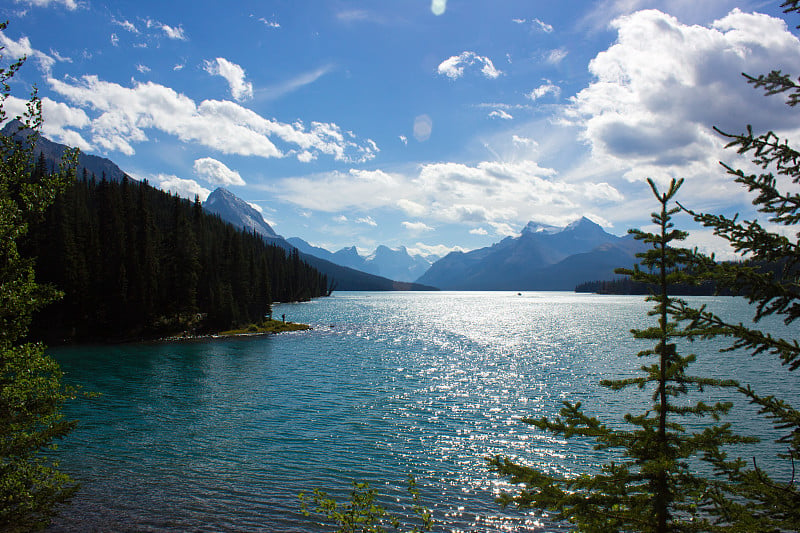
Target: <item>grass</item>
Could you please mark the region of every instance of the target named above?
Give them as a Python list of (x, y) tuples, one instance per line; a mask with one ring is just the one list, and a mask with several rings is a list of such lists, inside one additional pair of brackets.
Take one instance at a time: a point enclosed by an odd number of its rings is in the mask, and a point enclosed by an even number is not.
[(298, 331), (311, 329), (311, 325), (289, 322), (284, 322), (280, 320), (266, 319), (258, 324), (250, 324), (241, 328), (220, 332), (219, 335), (227, 336), (242, 335), (253, 335), (278, 333), (292, 331)]

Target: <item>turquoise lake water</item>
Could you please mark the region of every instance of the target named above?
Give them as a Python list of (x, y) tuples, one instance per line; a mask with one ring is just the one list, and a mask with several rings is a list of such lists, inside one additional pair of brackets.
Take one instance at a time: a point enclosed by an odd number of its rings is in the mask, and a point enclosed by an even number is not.
[[(598, 380), (632, 375), (643, 362), (634, 355), (649, 344), (633, 340), (628, 329), (651, 324), (643, 297), (544, 292), (523, 293), (343, 293), (306, 303), (275, 305), (274, 315), (314, 326), (311, 331), (264, 337), (110, 346), (82, 346), (53, 349), (49, 352), (61, 363), (69, 381), (101, 396), (71, 404), (67, 413), (81, 424), (59, 447), (63, 467), (84, 483), (82, 490), (51, 530), (57, 531), (326, 531), (301, 515), (297, 494), (317, 487), (345, 497), (353, 480), (368, 481), (384, 495), (390, 508), (403, 504), (406, 474), (416, 476), (424, 504), (432, 508), (442, 531), (559, 531), (535, 514), (500, 508), (492, 499), (510, 485), (487, 470), (485, 458), (496, 453), (514, 456), (553, 472), (573, 473), (592, 468), (603, 459), (590, 443), (553, 437), (519, 422), (522, 416), (555, 415), (564, 400), (583, 401), (586, 411), (614, 424), (645, 401), (638, 392), (611, 393), (598, 385)], [(690, 349), (701, 356), (694, 373), (751, 382), (755, 388), (800, 403), (800, 376), (790, 374), (770, 357), (716, 353), (721, 344), (696, 343)], [(788, 481), (790, 466), (773, 459), (769, 427), (745, 404), (732, 414), (742, 432), (763, 435), (767, 441), (742, 454), (757, 457), (761, 467)], [(743, 299), (692, 298), (739, 320), (747, 320), (749, 310)], [(711, 400), (726, 399), (728, 393), (709, 392)], [(786, 333), (782, 324), (764, 326)]]

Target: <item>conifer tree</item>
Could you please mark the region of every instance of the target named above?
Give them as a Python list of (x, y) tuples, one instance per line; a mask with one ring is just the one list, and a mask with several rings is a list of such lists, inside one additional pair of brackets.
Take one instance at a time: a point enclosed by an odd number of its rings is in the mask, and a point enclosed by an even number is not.
[[(753, 205), (768, 218), (769, 225), (722, 216), (685, 210), (746, 258), (746, 262), (713, 264), (706, 275), (720, 286), (746, 297), (754, 307), (754, 323), (771, 315), (783, 318), (784, 324), (791, 325), (800, 317), (800, 246), (797, 226), (800, 221), (800, 194), (796, 193), (800, 178), (800, 153), (771, 131), (757, 136), (749, 125), (743, 134), (720, 133), (729, 139), (728, 147), (751, 156), (753, 163), (763, 171), (756, 175), (722, 164), (735, 181), (754, 195)], [(715, 467), (728, 476), (730, 493), (719, 489), (714, 496), (720, 517), (744, 524), (750, 531), (774, 531), (797, 530), (800, 526), (800, 492), (795, 474), (800, 456), (800, 411), (783, 398), (777, 398), (768, 391), (757, 391), (745, 384), (737, 388), (782, 433), (776, 444), (776, 453), (792, 473), (789, 479), (772, 479), (757, 463), (720, 456), (715, 458)], [(705, 307), (692, 307), (683, 302), (676, 302), (671, 311), (680, 319), (691, 321), (691, 327), (705, 337), (724, 335), (734, 340), (728, 350), (746, 349), (755, 357), (778, 357), (789, 373), (800, 369), (800, 347), (797, 336), (785, 338), (775, 337), (750, 325), (731, 323)], [(756, 76), (744, 75), (748, 83), (765, 92), (766, 96), (785, 95), (787, 104), (792, 108), (800, 102), (800, 85), (781, 71), (773, 71), (768, 74)], [(782, 2), (785, 13), (800, 12), (800, 0)]]
[[(564, 478), (550, 475), (499, 456), (491, 460), (492, 469), (524, 487), (517, 495), (505, 494), (500, 498), (502, 504), (515, 503), (522, 508), (537, 508), (550, 512), (553, 519), (571, 521), (580, 531), (597, 532), (630, 531), (657, 532), (726, 530), (737, 527), (715, 516), (713, 495), (730, 490), (724, 478), (702, 475), (701, 462), (716, 464), (716, 459), (724, 456), (724, 445), (754, 442), (755, 438), (735, 435), (729, 425), (717, 422), (733, 406), (725, 401), (712, 404), (691, 400), (687, 395), (715, 387), (735, 387), (738, 383), (690, 375), (687, 371), (696, 358), (695, 354), (680, 355), (677, 340), (697, 333), (691, 328), (683, 327), (672, 311), (685, 302), (669, 295), (669, 287), (674, 284), (696, 282), (691, 270), (702, 267), (694, 261), (706, 261), (691, 250), (675, 247), (688, 234), (674, 228), (671, 218), (680, 208), (670, 206), (682, 182), (673, 180), (667, 192), (661, 194), (652, 180), (648, 181), (661, 206), (660, 211), (652, 214), (652, 222), (658, 226), (659, 233), (630, 230), (635, 238), (652, 246), (639, 255), (642, 267), (619, 270), (635, 281), (657, 286), (657, 290), (647, 298), (655, 304), (650, 314), (657, 319), (652, 327), (632, 332), (636, 338), (652, 340), (656, 345), (637, 354), (649, 361), (641, 369), (644, 375), (618, 380), (603, 380), (601, 384), (615, 391), (635, 387), (649, 391), (652, 404), (644, 413), (625, 415), (626, 429), (611, 428), (598, 419), (584, 414), (579, 403), (565, 402), (558, 418), (524, 419), (526, 423), (568, 438), (583, 437), (595, 440), (595, 449), (606, 450), (614, 460), (601, 465), (597, 472)], [(689, 431), (683, 422), (690, 419), (705, 418), (709, 422), (701, 429)]]
[[(26, 531), (47, 526), (58, 504), (64, 502), (75, 492), (76, 486), (69, 477), (57, 469), (57, 463), (42, 452), (54, 448), (54, 442), (68, 433), (74, 425), (64, 420), (60, 410), (62, 405), (73, 393), (61, 383), (61, 372), (56, 362), (45, 354), (43, 345), (24, 341), (33, 313), (59, 296), (55, 290), (37, 283), (34, 273), (34, 260), (22, 255), (20, 247), (28, 231), (29, 224), (53, 202), (56, 195), (74, 175), (75, 154), (67, 155), (58, 173), (50, 174), (35, 164), (33, 154), (42, 122), (41, 103), (34, 91), (22, 120), (27, 136), (26, 142), (17, 143), (10, 137), (0, 136), (0, 531)], [(0, 124), (7, 120), (3, 104), (10, 94), (9, 82), (24, 62), (24, 58), (5, 68), (0, 68)], [(0, 31), (6, 28), (7, 23), (0, 23)]]

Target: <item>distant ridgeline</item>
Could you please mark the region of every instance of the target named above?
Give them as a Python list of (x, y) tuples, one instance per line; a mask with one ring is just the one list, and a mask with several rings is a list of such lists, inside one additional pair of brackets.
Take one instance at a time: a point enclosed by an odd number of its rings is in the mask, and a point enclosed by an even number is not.
[(50, 341), (92, 339), (116, 340), (154, 337), (188, 331), (193, 333), (223, 330), (246, 323), (259, 321), (269, 312), (272, 301), (296, 301), (327, 295), (328, 279), (299, 258), (297, 254), (266, 244), (260, 236), (237, 229), (202, 210), (201, 203), (185, 200), (123, 176), (120, 181), (96, 180), (78, 168), (80, 177), (54, 204), (41, 221), (31, 227), (26, 253), (37, 257), (37, 278), (53, 284), (65, 293), (64, 299), (47, 307), (36, 319), (31, 336)]
[[(615, 294), (624, 295), (645, 295), (656, 291), (656, 286), (631, 281), (629, 277), (625, 276), (617, 279), (600, 281), (602, 280), (585, 282), (576, 286), (574, 290), (579, 293)], [(706, 282), (697, 286), (683, 284), (671, 286), (670, 293), (676, 295), (695, 295), (700, 296), (713, 295), (717, 294), (715, 283)], [(721, 295), (730, 295), (726, 291)]]

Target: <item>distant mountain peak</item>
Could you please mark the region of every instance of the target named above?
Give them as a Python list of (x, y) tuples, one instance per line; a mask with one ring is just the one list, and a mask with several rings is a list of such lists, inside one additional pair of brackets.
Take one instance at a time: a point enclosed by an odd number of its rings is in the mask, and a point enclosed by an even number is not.
[(568, 230), (580, 228), (598, 228), (602, 229), (601, 226), (590, 219), (584, 216), (574, 221), (566, 226), (565, 230)]
[(523, 229), (521, 233), (537, 233), (554, 234), (560, 232), (563, 228), (558, 227), (533, 221), (530, 221)]
[(223, 219), (231, 222), (238, 226), (247, 228), (248, 230), (257, 232), (264, 237), (274, 239), (282, 239), (263, 218), (260, 212), (259, 212), (248, 203), (227, 190), (220, 187), (215, 190), (211, 193), (203, 204), (204, 209), (212, 213), (220, 215)]

